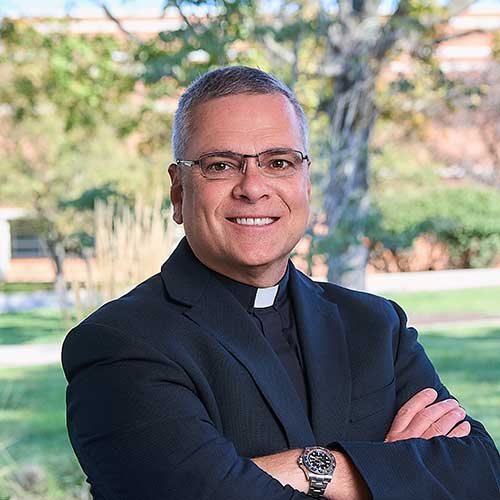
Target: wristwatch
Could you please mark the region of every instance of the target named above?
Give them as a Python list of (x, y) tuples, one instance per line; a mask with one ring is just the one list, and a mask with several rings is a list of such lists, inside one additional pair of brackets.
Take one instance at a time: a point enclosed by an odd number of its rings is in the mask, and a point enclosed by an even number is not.
[(306, 447), (298, 460), (299, 467), (303, 470), (309, 482), (309, 488), (308, 495), (317, 498), (323, 496), (326, 489), (333, 476), (336, 465), (336, 461), (334, 456), (329, 449), (321, 447)]

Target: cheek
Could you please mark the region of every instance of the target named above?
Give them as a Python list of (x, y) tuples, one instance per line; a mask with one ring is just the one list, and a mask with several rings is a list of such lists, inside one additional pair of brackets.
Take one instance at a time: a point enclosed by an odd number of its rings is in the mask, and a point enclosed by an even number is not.
[(190, 213), (185, 215), (188, 220), (193, 221), (196, 225), (205, 224), (210, 226), (216, 217), (217, 219), (221, 203), (224, 198), (221, 187), (217, 185), (205, 185), (201, 188), (195, 185), (189, 195), (185, 197), (184, 204), (185, 211)]
[(296, 210), (309, 213), (310, 193), (310, 185), (302, 182), (299, 186), (295, 186), (291, 193), (292, 205)]
[(310, 216), (310, 190), (307, 185), (301, 184), (298, 188), (297, 186), (294, 195), (294, 199), (292, 207), (291, 205), (292, 212), (292, 216), (296, 222), (295, 227), (302, 232), (306, 229)]

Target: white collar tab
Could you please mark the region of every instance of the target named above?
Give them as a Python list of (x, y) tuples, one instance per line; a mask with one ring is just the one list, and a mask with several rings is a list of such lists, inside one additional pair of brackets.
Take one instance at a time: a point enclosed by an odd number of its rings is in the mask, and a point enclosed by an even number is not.
[(279, 284), (272, 287), (264, 288), (258, 288), (255, 298), (254, 304), (254, 308), (262, 308), (269, 307), (273, 305), (277, 295), (279, 287)]

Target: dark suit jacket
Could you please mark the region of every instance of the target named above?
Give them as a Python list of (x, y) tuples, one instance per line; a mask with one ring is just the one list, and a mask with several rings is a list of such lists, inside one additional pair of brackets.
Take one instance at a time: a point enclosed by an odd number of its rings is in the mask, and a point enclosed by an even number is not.
[(290, 285), (300, 340), (306, 366), (307, 384), (311, 402), (311, 419), (306, 414), (294, 388), (279, 359), (233, 295), (195, 258), (184, 239), (159, 273), (119, 299), (103, 306), (69, 333), (63, 346), (63, 365), (69, 384), (67, 391), (67, 423), (72, 444), (91, 485), (95, 500), (295, 500), (311, 498), (287, 486), (283, 487), (248, 459), (308, 445), (339, 445), (356, 464), (376, 500), (500, 499), (500, 458), (493, 442), (480, 423), (471, 419), (472, 433), (467, 438), (414, 439), (391, 443), (382, 443), (398, 407), (427, 385), (437, 389), (441, 400), (450, 396), (417, 340), (416, 330), (406, 327), (406, 316), (398, 306), (382, 298), (329, 284), (315, 283), (291, 266)]

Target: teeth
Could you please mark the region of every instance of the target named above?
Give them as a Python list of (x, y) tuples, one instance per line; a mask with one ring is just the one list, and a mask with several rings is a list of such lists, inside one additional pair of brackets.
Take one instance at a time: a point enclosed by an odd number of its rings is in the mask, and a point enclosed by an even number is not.
[(260, 226), (270, 224), (275, 220), (272, 218), (237, 218), (235, 219), (237, 224), (246, 225), (256, 225)]

